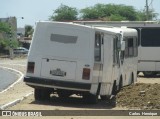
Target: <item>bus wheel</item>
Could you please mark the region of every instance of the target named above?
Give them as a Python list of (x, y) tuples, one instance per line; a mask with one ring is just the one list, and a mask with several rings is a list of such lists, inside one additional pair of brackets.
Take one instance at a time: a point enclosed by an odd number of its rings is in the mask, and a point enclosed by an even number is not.
[(145, 77), (152, 77), (156, 75), (158, 73), (151, 71), (144, 71), (143, 73)]
[(131, 79), (131, 84), (135, 83), (134, 82), (134, 76), (132, 72)]
[(108, 99), (108, 96), (104, 95), (100, 95), (101, 99), (102, 101), (103, 99), (103, 101)]
[(48, 100), (50, 98), (50, 94), (51, 92), (49, 90), (45, 89), (41, 89), (35, 88), (34, 91), (34, 96), (35, 100)]
[(117, 89), (116, 82), (115, 80), (112, 88), (112, 95), (116, 95), (117, 93)]
[(93, 104), (97, 104), (98, 102), (98, 95), (89, 94), (85, 94), (84, 96), (83, 94), (83, 99), (84, 99), (86, 103)]
[(122, 89), (123, 85), (123, 81), (121, 76), (119, 83), (118, 92)]

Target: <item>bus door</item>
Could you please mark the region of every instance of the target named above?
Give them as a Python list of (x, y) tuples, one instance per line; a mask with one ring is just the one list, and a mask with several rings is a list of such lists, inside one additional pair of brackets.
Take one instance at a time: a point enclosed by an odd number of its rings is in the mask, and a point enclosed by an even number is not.
[(102, 81), (103, 69), (103, 54), (102, 56), (103, 52), (103, 47), (102, 40), (102, 36), (100, 32), (96, 32), (95, 37), (94, 52), (94, 60), (93, 75), (93, 79), (92, 83), (96, 86), (94, 87), (97, 87), (98, 90), (98, 84)]
[(120, 79), (120, 74), (121, 70), (120, 69), (120, 65), (123, 65), (123, 61), (124, 60), (120, 61), (120, 54), (119, 56), (120, 52), (119, 53), (120, 49), (119, 51), (120, 46), (120, 42), (117, 36), (116, 35), (113, 39), (113, 62), (112, 60), (113, 64), (113, 70), (112, 74), (113, 80), (114, 80), (118, 81), (115, 83), (119, 84), (119, 80), (117, 79)]

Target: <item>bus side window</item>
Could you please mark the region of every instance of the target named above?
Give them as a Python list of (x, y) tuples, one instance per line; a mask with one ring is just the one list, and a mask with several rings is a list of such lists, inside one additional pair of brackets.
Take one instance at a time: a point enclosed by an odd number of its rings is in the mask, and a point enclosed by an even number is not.
[(134, 49), (133, 42), (133, 38), (129, 38), (128, 41), (129, 54), (129, 57), (132, 57), (134, 54)]
[(141, 37), (141, 28), (136, 28), (138, 34), (137, 45), (138, 47), (140, 45)]
[(113, 62), (115, 65), (119, 65), (119, 52), (118, 49), (119, 48), (118, 44), (119, 46), (118, 41), (118, 37), (115, 37), (113, 41)]
[(125, 44), (125, 58), (128, 58), (129, 54), (128, 49), (128, 41), (125, 39), (124, 38)]
[(137, 57), (138, 55), (138, 40), (135, 36), (134, 41), (134, 57)]
[(95, 61), (101, 61), (101, 34), (100, 33), (96, 33), (95, 36), (95, 46), (94, 53)]
[(134, 57), (136, 54), (137, 56), (137, 51), (135, 50), (139, 50), (137, 48), (138, 43), (137, 45), (137, 40), (132, 37), (128, 37), (127, 39), (127, 37), (124, 39), (126, 43), (124, 44), (126, 44), (125, 49), (125, 58)]

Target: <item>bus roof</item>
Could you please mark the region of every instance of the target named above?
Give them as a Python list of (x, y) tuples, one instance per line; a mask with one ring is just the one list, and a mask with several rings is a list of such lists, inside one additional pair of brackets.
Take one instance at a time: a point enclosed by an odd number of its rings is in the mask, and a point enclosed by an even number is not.
[(124, 26), (136, 28), (140, 28), (151, 27), (160, 27), (160, 21), (73, 21), (73, 23), (81, 24), (90, 26), (101, 25), (105, 26), (106, 25), (114, 26), (119, 27)]
[(125, 36), (137, 36), (137, 31), (135, 29), (124, 27), (95, 27), (95, 29), (100, 31), (112, 33), (116, 34), (114, 33), (119, 34), (121, 33)]
[(57, 24), (58, 27), (76, 27), (81, 29), (81, 28), (94, 30), (96, 31), (112, 34), (121, 34), (119, 33), (123, 32), (123, 35), (127, 36), (131, 36), (135, 35), (136, 36), (137, 34), (135, 29), (125, 27), (121, 27), (105, 26), (89, 26), (81, 24), (79, 24), (71, 22), (63, 22), (47, 21), (38, 21), (37, 24), (41, 24), (45, 25), (46, 23), (46, 25), (51, 24)]

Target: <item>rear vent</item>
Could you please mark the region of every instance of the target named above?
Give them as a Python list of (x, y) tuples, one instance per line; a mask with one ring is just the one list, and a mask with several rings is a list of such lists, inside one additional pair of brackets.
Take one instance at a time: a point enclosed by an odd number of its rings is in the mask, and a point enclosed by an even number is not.
[(35, 63), (36, 62), (28, 62), (27, 73), (34, 73)]
[(90, 78), (90, 69), (88, 68), (83, 68), (83, 72), (82, 79), (87, 80), (91, 79)]

